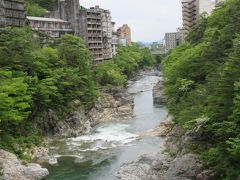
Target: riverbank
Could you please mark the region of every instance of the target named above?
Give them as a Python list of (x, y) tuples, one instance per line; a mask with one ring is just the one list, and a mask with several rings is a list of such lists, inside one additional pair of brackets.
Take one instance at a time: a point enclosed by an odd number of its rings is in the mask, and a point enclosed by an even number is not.
[[(124, 164), (119, 171), (115, 174), (119, 179), (126, 180), (145, 179), (160, 180), (171, 180), (194, 179), (203, 180), (205, 176), (205, 171), (203, 171), (202, 165), (198, 159), (198, 156), (189, 152), (187, 148), (188, 146), (187, 144), (189, 136), (182, 136), (181, 131), (172, 121), (172, 117), (168, 116), (160, 125), (153, 130), (147, 132), (142, 135), (145, 136), (161, 136), (164, 142), (159, 145), (159, 150), (153, 153), (140, 156), (137, 160), (130, 163)], [(179, 140), (180, 137), (184, 138), (181, 140)]]
[(2, 150), (0, 150), (0, 179), (9, 180), (16, 180), (18, 176), (21, 179), (31, 180), (35, 178), (38, 179), (42, 179), (49, 174), (48, 170), (46, 168), (42, 168), (39, 164), (43, 165), (47, 163), (52, 166), (56, 166), (58, 162), (57, 158), (51, 155), (49, 148), (53, 141), (64, 138), (80, 136), (80, 135), (87, 134), (95, 127), (99, 124), (120, 119), (126, 119), (134, 117), (133, 111), (134, 105), (133, 101), (125, 90), (121, 88), (115, 88), (110, 91), (102, 91), (100, 96), (94, 106), (88, 113), (80, 106), (80, 102), (76, 101), (73, 102), (74, 106), (78, 106), (75, 111), (71, 113), (64, 121), (59, 119), (58, 114), (52, 110), (49, 110), (45, 124), (45, 147), (34, 147), (25, 150), (25, 155), (30, 158), (32, 163), (28, 163), (24, 161), (18, 160), (16, 156), (12, 154)]
[[(114, 135), (116, 130), (108, 132), (114, 134), (107, 134), (107, 136), (104, 134), (106, 129), (98, 129), (104, 133), (100, 136), (104, 135), (107, 138), (112, 136), (116, 140), (116, 143), (114, 139), (113, 143), (103, 142), (98, 142), (99, 136), (96, 136), (96, 142), (95, 147), (86, 148), (92, 151), (111, 148), (115, 149), (114, 146), (117, 148), (121, 148), (129, 143), (137, 140), (139, 135), (130, 134), (125, 132), (129, 128), (125, 123), (133, 122), (136, 120), (131, 120), (134, 118), (133, 107), (134, 109), (133, 99), (129, 95), (133, 96), (138, 96), (141, 94), (147, 94), (148, 100), (152, 105), (152, 96), (149, 90), (156, 83), (155, 79), (150, 85), (148, 81), (145, 82), (147, 83), (140, 86), (144, 88), (139, 88), (140, 82), (142, 81), (141, 78), (146, 77), (150, 77), (146, 71), (141, 73), (142, 75), (130, 82), (130, 86), (134, 84), (135, 87), (134, 91), (127, 92), (126, 90), (116, 88), (111, 90), (110, 92), (102, 92), (102, 94), (93, 108), (88, 114), (84, 113), (84, 112), (81, 108), (72, 114), (72, 118), (68, 118), (66, 121), (67, 125), (57, 121), (56, 116), (51, 116), (51, 126), (55, 128), (49, 131), (51, 132), (47, 139), (47, 148), (41, 147), (37, 147), (32, 149), (28, 152), (35, 163), (43, 164), (47, 163), (51, 165), (46, 166), (51, 169), (53, 167), (60, 164), (61, 167), (61, 158), (59, 163), (58, 161), (59, 157), (65, 157), (64, 154), (71, 155), (69, 151), (63, 150), (66, 152), (61, 154), (62, 150), (53, 149), (51, 148), (55, 148), (56, 144), (54, 145), (55, 141), (58, 140), (63, 141), (67, 140), (67, 143), (71, 143), (73, 145), (65, 146), (71, 148), (78, 142), (77, 138), (82, 136), (82, 134), (86, 134), (86, 137), (95, 129), (102, 126), (104, 124), (108, 124), (112, 122), (115, 122), (119, 129), (119, 134)], [(79, 163), (84, 161), (80, 156), (72, 154), (73, 157), (78, 157)], [(151, 75), (156, 75), (156, 72), (152, 71), (148, 73)], [(120, 130), (122, 127), (127, 128), (123, 130), (125, 131)], [(149, 125), (149, 129), (155, 126), (156, 125), (150, 126)], [(136, 155), (132, 157), (136, 158), (138, 153), (135, 153)], [(79, 102), (74, 102), (76, 106)], [(68, 137), (72, 137), (70, 139), (68, 142)], [(75, 136), (77, 141), (73, 140)], [(58, 151), (57, 155), (52, 151), (56, 152)], [(118, 170), (117, 167), (113, 173)], [(120, 134), (122, 137), (119, 139)], [(149, 113), (147, 109), (146, 113)], [(117, 139), (121, 141), (119, 143)], [(104, 143), (100, 146), (98, 146), (102, 143)], [(149, 148), (153, 148), (150, 145)], [(83, 152), (79, 153), (83, 155)], [(145, 125), (147, 129), (148, 126)], [(132, 138), (128, 139), (132, 136)]]
[[(153, 137), (157, 136), (161, 137), (163, 141), (159, 146), (159, 149), (153, 153), (152, 152), (141, 156), (135, 161), (128, 163), (123, 164), (120, 169), (115, 175), (118, 179), (125, 180), (147, 179), (158, 180), (178, 180), (187, 179), (206, 180), (215, 179), (217, 178), (216, 174), (213, 170), (209, 169), (204, 169), (202, 163), (199, 159), (199, 155), (195, 154), (191, 149), (191, 144), (202, 135), (202, 129), (201, 125), (200, 125), (191, 131), (185, 131), (181, 126), (174, 123), (172, 115), (168, 115), (159, 125), (152, 129), (140, 134), (141, 137), (148, 136)], [(153, 89), (154, 93), (153, 94), (153, 99), (156, 98), (158, 103), (161, 104), (166, 102), (158, 99), (165, 99), (163, 96), (162, 80), (160, 80)]]
[(134, 99), (134, 117), (129, 119), (124, 119), (120, 118), (117, 120), (104, 122), (97, 125), (90, 133), (83, 136), (79, 136), (65, 139), (54, 142), (51, 147), (51, 154), (55, 154), (59, 161), (59, 165), (56, 167), (48, 167), (51, 175), (46, 178), (49, 180), (53, 180), (58, 178), (67, 179), (75, 178), (80, 179), (87, 179), (96, 180), (100, 179), (110, 180), (115, 179), (114, 174), (120, 167), (123, 163), (130, 162), (137, 159), (137, 157), (148, 152), (153, 152), (157, 150), (162, 139), (158, 137), (140, 137), (141, 133), (153, 128), (162, 120), (164, 119), (167, 113), (164, 107), (158, 107), (153, 105), (152, 88), (161, 78), (157, 76), (149, 76), (145, 75), (130, 83), (128, 87), (128, 91)]

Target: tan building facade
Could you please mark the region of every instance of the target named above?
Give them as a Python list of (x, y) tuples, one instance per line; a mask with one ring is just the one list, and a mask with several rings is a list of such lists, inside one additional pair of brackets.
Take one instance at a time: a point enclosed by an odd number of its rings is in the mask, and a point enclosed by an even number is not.
[(132, 41), (131, 40), (131, 28), (126, 24), (123, 25), (123, 26), (117, 29), (117, 33), (118, 37), (121, 42), (126, 42), (127, 45), (131, 45)]

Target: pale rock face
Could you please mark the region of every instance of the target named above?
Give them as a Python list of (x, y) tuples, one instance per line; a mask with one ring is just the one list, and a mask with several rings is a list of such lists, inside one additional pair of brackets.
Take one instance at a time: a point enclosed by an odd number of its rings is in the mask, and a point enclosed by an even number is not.
[(58, 162), (56, 158), (54, 157), (49, 156), (49, 150), (47, 148), (43, 147), (35, 147), (31, 149), (27, 154), (29, 154), (31, 158), (33, 161), (34, 162), (39, 164), (48, 163), (48, 164), (53, 166), (58, 164)]
[(123, 165), (120, 169), (115, 175), (118, 179), (125, 180), (150, 180), (159, 180), (163, 173), (168, 167), (169, 166), (167, 161), (163, 160), (164, 159), (168, 159), (166, 154), (157, 153), (153, 153), (155, 154), (142, 155), (137, 161), (129, 163)]
[(153, 98), (154, 104), (164, 104), (166, 101), (166, 99), (163, 92), (164, 89), (163, 84), (163, 80), (161, 80), (154, 86), (153, 91)]
[(97, 124), (103, 122), (110, 121), (121, 118), (122, 119), (129, 119), (133, 117), (133, 105), (132, 101), (128, 100), (125, 99), (123, 94), (119, 93), (114, 93), (114, 95), (113, 95), (106, 93), (102, 93), (102, 95), (99, 99), (94, 108), (88, 113), (90, 117), (91, 121)]
[(171, 164), (164, 177), (164, 179), (169, 180), (174, 180), (191, 179), (196, 179), (197, 175), (202, 172), (202, 166), (199, 160), (198, 161), (198, 156), (194, 154), (187, 154), (175, 159)]
[(28, 163), (26, 164), (19, 160), (17, 158), (15, 155), (10, 153), (3, 150), (0, 150), (0, 166), (2, 170), (2, 177), (1, 178), (5, 180), (19, 180), (17, 179), (26, 180), (40, 180), (46, 177), (49, 173), (47, 169), (46, 168), (42, 168), (39, 164), (32, 163)]
[(121, 106), (117, 109), (120, 116), (126, 116), (130, 115), (131, 117), (132, 113), (132, 110), (133, 112), (131, 105), (128, 104), (126, 105)]

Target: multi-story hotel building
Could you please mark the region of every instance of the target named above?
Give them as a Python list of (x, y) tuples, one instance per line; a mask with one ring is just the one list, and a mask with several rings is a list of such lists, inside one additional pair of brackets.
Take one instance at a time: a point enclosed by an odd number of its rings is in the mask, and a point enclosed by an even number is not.
[(80, 37), (82, 37), (85, 41), (88, 47), (92, 58), (96, 64), (101, 62), (104, 60), (103, 55), (103, 35), (101, 18), (102, 18), (101, 10), (100, 10), (99, 6), (96, 6), (89, 9), (81, 9), (80, 11), (80, 15), (79, 19), (80, 23)]
[(195, 21), (198, 17), (200, 15), (205, 12), (208, 14), (212, 14), (211, 13), (215, 7), (218, 2), (222, 0), (182, 0), (182, 9), (183, 27), (182, 31), (184, 39), (193, 26)]
[(179, 32), (173, 32), (171, 33), (166, 33), (165, 36), (165, 45), (166, 51), (168, 51), (172, 49), (173, 49), (181, 44), (181, 33)]

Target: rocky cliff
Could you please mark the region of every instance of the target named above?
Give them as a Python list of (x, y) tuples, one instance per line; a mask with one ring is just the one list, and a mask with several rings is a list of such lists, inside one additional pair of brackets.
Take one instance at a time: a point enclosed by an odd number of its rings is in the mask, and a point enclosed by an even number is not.
[(145, 135), (149, 135), (153, 133), (152, 135), (157, 135), (162, 137), (165, 141), (163, 149), (159, 148), (159, 151), (154, 153), (143, 155), (136, 161), (129, 163), (123, 165), (119, 171), (115, 174), (119, 179), (124, 180), (148, 179), (157, 180), (188, 180), (192, 179), (201, 180), (212, 180), (216, 179), (216, 175), (213, 170), (208, 169), (204, 169), (198, 155), (191, 152), (188, 147), (189, 143), (193, 140), (194, 135), (199, 135), (199, 129), (193, 132), (186, 132), (179, 126), (174, 124), (171, 120), (172, 116), (168, 116), (155, 130), (146, 133)]
[(134, 104), (133, 100), (126, 92), (126, 90), (116, 88), (112, 90), (107, 92), (102, 92), (100, 97), (93, 108), (91, 110), (88, 114), (89, 118), (93, 125), (103, 122), (110, 121), (117, 119), (128, 119), (133, 117), (134, 116), (133, 112)]
[(60, 113), (50, 109), (45, 115), (44, 128), (43, 127), (45, 136), (50, 138), (67, 137), (72, 137), (77, 136), (83, 134), (89, 133), (92, 127), (102, 122), (109, 121), (113, 121), (111, 120), (122, 118), (120, 119), (133, 118), (133, 110), (134, 104), (132, 99), (128, 95), (124, 89), (120, 88), (116, 88), (110, 91), (103, 91), (94, 106), (88, 112), (81, 106), (80, 101), (76, 100), (70, 105), (73, 111), (64, 116), (64, 120)]
[[(163, 180), (188, 180), (192, 179), (201, 180), (212, 180), (217, 179), (216, 175), (213, 170), (204, 168), (200, 160), (198, 155), (191, 151), (190, 146), (194, 141), (202, 136), (202, 128), (201, 124), (191, 131), (187, 131), (183, 129), (180, 125), (175, 124), (173, 121), (173, 117), (169, 115), (165, 120), (161, 122), (159, 126), (140, 135), (141, 136), (160, 136), (163, 140), (163, 149), (159, 144), (159, 151), (149, 154), (143, 155), (133, 162), (122, 165), (121, 169), (114, 175), (122, 180), (135, 180), (140, 179)], [(155, 103), (159, 104), (166, 103), (165, 98), (163, 95), (163, 82), (159, 80), (159, 83), (154, 87), (153, 92), (153, 96), (155, 100)]]

